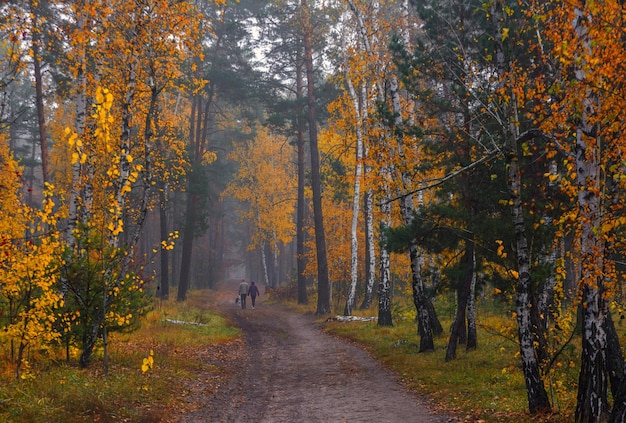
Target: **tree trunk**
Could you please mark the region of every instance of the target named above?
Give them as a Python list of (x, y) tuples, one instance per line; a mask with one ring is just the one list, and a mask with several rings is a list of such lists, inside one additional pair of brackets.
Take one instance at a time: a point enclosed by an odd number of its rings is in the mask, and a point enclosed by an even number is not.
[(581, 361), (581, 367), (578, 384), (578, 392), (575, 419), (576, 423), (601, 422), (606, 419), (608, 412), (608, 390), (606, 349), (607, 337), (599, 317), (603, 313), (599, 303), (599, 293), (589, 285), (585, 285), (582, 290), (582, 302), (587, 306), (582, 308), (583, 318), (583, 335)]
[(185, 220), (181, 256), (180, 273), (177, 296), (177, 301), (185, 301), (187, 298), (187, 293), (190, 286), (191, 263), (192, 259), (193, 242), (194, 236), (197, 195), (191, 192), (193, 183), (191, 181), (194, 177), (193, 173), (189, 175), (190, 181), (188, 185)]
[[(65, 239), (68, 245), (69, 250), (73, 252), (76, 242), (74, 231), (85, 216), (88, 209), (91, 204), (91, 198), (81, 194), (91, 194), (92, 190), (86, 188), (90, 183), (91, 179), (87, 178), (83, 183), (83, 167), (80, 160), (76, 160), (71, 166), (72, 170), (70, 196), (68, 207), (68, 212), (67, 225), (65, 231)], [(76, 133), (79, 137), (83, 136), (86, 126), (87, 107), (86, 52), (86, 39), (79, 44), (79, 61), (77, 64), (77, 73), (76, 78), (77, 92), (75, 102), (76, 121), (75, 128)], [(86, 30), (86, 20), (81, 13), (84, 8), (84, 2), (78, 2), (77, 7), (77, 27), (81, 32)], [(73, 148), (79, 156), (84, 153), (83, 146), (74, 144)]]
[(104, 318), (104, 314), (101, 307), (94, 315), (91, 325), (90, 331), (86, 333), (82, 347), (82, 351), (79, 360), (79, 364), (81, 368), (85, 368), (89, 365), (92, 353), (96, 343), (101, 333), (102, 325)]
[[(607, 364), (606, 359), (607, 335), (604, 329), (604, 322), (606, 318), (606, 307), (603, 298), (604, 242), (601, 235), (600, 172), (599, 159), (600, 140), (596, 138), (597, 127), (592, 122), (598, 102), (597, 98), (590, 88), (585, 88), (587, 91), (581, 105), (581, 116), (576, 133), (576, 163), (578, 191), (578, 212), (580, 225), (581, 261), (582, 267), (581, 286), (583, 310), (583, 330), (581, 368), (579, 378), (577, 402), (575, 417), (576, 422), (600, 422), (606, 417), (608, 410)], [(589, 65), (585, 59), (591, 56), (591, 47), (592, 41), (587, 25), (591, 25), (592, 17), (583, 10), (576, 8), (573, 28), (580, 41), (583, 50), (578, 55), (576, 78), (581, 87), (588, 87), (586, 70)]]
[(311, 182), (312, 188), (316, 245), (318, 286), (318, 298), (316, 315), (324, 315), (331, 312), (331, 297), (325, 236), (323, 220), (321, 186), (320, 163), (317, 135), (317, 127), (314, 83), (315, 79), (313, 67), (313, 39), (313, 28), (310, 22), (310, 13), (307, 0), (301, 0), (303, 36), (304, 36), (305, 65), (307, 80), (309, 134), (311, 161)]
[(279, 259), (279, 249), (277, 237), (274, 230), (273, 237), (273, 242), (270, 246), (272, 254), (272, 267), (273, 271), (272, 280), (272, 286), (276, 287), (280, 286), (280, 282)]
[(185, 301), (187, 297), (187, 292), (190, 287), (191, 266), (193, 253), (193, 245), (197, 216), (197, 209), (199, 201), (199, 197), (195, 192), (198, 176), (196, 168), (198, 163), (201, 161), (203, 144), (206, 140), (208, 128), (208, 117), (212, 98), (210, 94), (206, 102), (204, 112), (203, 109), (203, 102), (201, 96), (193, 96), (190, 117), (190, 137), (192, 170), (188, 175), (186, 205), (185, 223), (182, 238), (182, 246), (180, 270), (180, 274), (178, 284), (177, 301)]
[(45, 117), (43, 86), (41, 66), (40, 48), (41, 36), (39, 26), (39, 12), (38, 7), (34, 0), (29, 1), (33, 24), (32, 35), (32, 56), (34, 68), (34, 72), (36, 96), (36, 104), (39, 133), (39, 140), (41, 149), (42, 175), (43, 183), (49, 182), (49, 158)]
[[(391, 218), (391, 207), (390, 203), (384, 201), (381, 205), (381, 212), (382, 218), (380, 222), (380, 238), (381, 245), (380, 254), (378, 296), (378, 326), (393, 326), (391, 307), (391, 295), (390, 266), (390, 259), (389, 252), (386, 247), (386, 233), (390, 226)], [(385, 188), (382, 192), (388, 192)]]
[(413, 302), (417, 313), (418, 333), (420, 337), (419, 352), (425, 352), (434, 351), (434, 340), (433, 331), (429, 309), (429, 300), (425, 291), (423, 280), (421, 277), (421, 268), (420, 257), (416, 242), (412, 242), (409, 246), (409, 252), (411, 264), (411, 274), (413, 298)]
[(605, 330), (607, 334), (607, 358), (610, 382), (611, 384), (611, 392), (614, 399), (613, 408), (610, 416), (609, 423), (622, 423), (626, 421), (626, 378), (624, 360), (620, 345), (618, 336), (610, 313), (607, 313), (607, 318), (605, 322)]
[(473, 269), (468, 297), (467, 314), (467, 336), (466, 351), (472, 351), (477, 349), (477, 335), (476, 312), (475, 290), (477, 277), (476, 272), (476, 265), (475, 248), (472, 260), (472, 265)]
[(351, 255), (350, 284), (348, 296), (344, 311), (344, 316), (351, 316), (353, 310), (356, 305), (356, 288), (358, 280), (358, 225), (360, 206), (360, 199), (363, 158), (363, 123), (360, 102), (353, 85), (347, 75), (346, 81), (353, 104), (356, 117), (355, 127), (356, 133), (356, 153), (355, 176), (353, 191), (352, 220), (351, 223)]
[[(418, 331), (420, 338), (420, 352), (434, 351), (434, 323), (437, 319), (434, 308), (426, 292), (426, 288), (421, 273), (421, 256), (416, 239), (411, 239), (408, 246), (411, 265), (411, 272), (413, 299), (416, 309), (418, 325)], [(396, 136), (398, 154), (401, 164), (404, 168), (409, 169), (404, 152), (405, 147), (404, 142), (402, 113), (399, 89), (399, 83), (396, 77), (390, 80), (390, 94), (392, 102), (392, 109), (395, 115), (393, 132)], [(416, 207), (414, 201), (413, 195), (407, 195), (398, 188), (400, 200), (400, 211), (405, 226), (410, 226), (415, 216)], [(412, 175), (404, 169), (400, 176), (402, 188), (407, 189), (412, 186)]]
[(306, 207), (305, 188), (304, 149), (304, 139), (301, 127), (298, 127), (298, 151), (297, 155), (298, 165), (298, 185), (297, 220), (296, 253), (297, 257), (296, 262), (297, 270), (298, 304), (308, 304), (307, 286), (307, 282), (305, 274), (306, 264), (306, 250), (305, 243), (306, 239), (305, 216)]
[[(114, 250), (120, 249), (121, 238), (124, 233), (122, 223), (125, 217), (124, 212), (126, 204), (126, 188), (129, 182), (130, 170), (130, 163), (128, 157), (130, 150), (132, 121), (133, 115), (130, 107), (136, 94), (137, 72), (137, 63), (134, 53), (129, 57), (128, 70), (128, 83), (124, 98), (121, 105), (121, 129), (118, 148), (119, 154), (116, 165), (118, 167), (119, 175), (114, 183), (113, 197), (115, 201), (113, 209), (109, 218), (114, 229), (110, 231), (108, 238), (108, 245)], [(88, 365), (94, 348), (100, 335), (106, 332), (106, 317), (113, 297), (108, 290), (113, 290), (116, 276), (121, 281), (126, 275), (127, 267), (132, 256), (134, 243), (128, 247), (128, 253), (117, 271), (117, 275), (113, 273), (112, 267), (106, 268), (102, 278), (102, 302), (96, 309), (91, 329), (88, 333), (87, 341), (80, 358), (80, 365), (84, 367)], [(154, 97), (149, 105), (152, 111)], [(103, 362), (107, 363), (108, 357), (105, 357)], [(106, 96), (104, 89), (102, 94)]]
[(467, 338), (463, 339), (463, 334), (465, 330), (466, 316), (466, 312), (470, 294), (473, 277), (475, 273), (474, 264), (474, 242), (471, 238), (466, 240), (465, 251), (462, 262), (465, 266), (465, 271), (462, 279), (459, 283), (459, 287), (457, 290), (457, 309), (455, 319), (452, 328), (446, 352), (445, 361), (449, 361), (456, 358), (456, 353), (458, 342), (464, 342)]
[[(532, 325), (533, 321), (531, 308), (537, 308), (539, 304), (533, 303), (531, 292), (531, 263), (525, 224), (523, 205), (521, 194), (523, 189), (518, 151), (518, 145), (535, 137), (543, 135), (537, 130), (530, 130), (521, 135), (518, 124), (520, 121), (517, 110), (517, 98), (512, 94), (510, 101), (511, 107), (508, 111), (508, 121), (502, 128), (505, 139), (505, 145), (506, 163), (508, 167), (508, 187), (515, 238), (515, 252), (517, 260), (517, 278), (516, 309), (520, 352), (530, 414), (550, 411), (551, 407), (545, 387), (541, 378), (538, 356), (534, 343), (535, 337)], [(508, 73), (505, 58), (504, 48), (501, 42), (496, 42), (496, 55), (498, 70), (503, 88)], [(502, 17), (504, 13), (500, 3), (494, 3), (491, 11), (494, 17), (493, 21), (499, 25), (504, 21)]]
[(515, 230), (516, 250), (518, 269), (517, 293), (516, 298), (516, 307), (520, 353), (522, 361), (522, 368), (525, 380), (530, 413), (538, 413), (550, 410), (550, 403), (542, 380), (540, 376), (538, 359), (535, 350), (531, 314), (531, 307), (537, 306), (531, 303), (531, 288), (530, 257), (522, 208), (521, 189), (521, 177), (516, 149), (516, 145), (510, 145), (509, 150), (509, 191), (512, 202), (511, 212)]
[[(297, 200), (296, 245), (297, 284), (298, 290), (298, 304), (308, 304), (307, 285), (307, 281), (304, 273), (306, 268), (306, 255), (305, 239), (306, 235), (305, 226), (306, 207), (305, 190), (305, 167), (304, 134), (303, 123), (299, 112), (296, 123), (297, 125), (297, 153), (298, 175)], [(301, 66), (299, 62), (296, 68), (297, 100), (301, 100), (303, 96), (303, 78)]]
[[(373, 194), (371, 190), (368, 190), (365, 197), (366, 244), (366, 287), (364, 300), (361, 309), (367, 308), (371, 305), (376, 268), (373, 226)], [(382, 299), (383, 313), (387, 313), (386, 307), (390, 307), (389, 298), (389, 259), (388, 252), (381, 251), (381, 255), (386, 254), (385, 258), (380, 258), (386, 262), (380, 264), (379, 296), (379, 314), (381, 311), (381, 301), (380, 294), (382, 293), (387, 297)], [(372, 32), (368, 31), (363, 20), (359, 9), (353, 0), (348, 0), (348, 4), (354, 15), (357, 22), (359, 35), (363, 41), (363, 45), (367, 54), (373, 57), (372, 44), (368, 34), (375, 34), (379, 32), (377, 26)], [(376, 80), (377, 97), (381, 104), (384, 102), (384, 85), (379, 76)], [(379, 10), (379, 1), (372, 2), (373, 17), (377, 15)], [(367, 120), (367, 107), (363, 107), (363, 120)], [(367, 88), (363, 87), (361, 94), (363, 98), (367, 97)], [(369, 158), (369, 151), (365, 146), (365, 156)], [(365, 167), (365, 174), (369, 173), (367, 164)], [(382, 174), (387, 175), (389, 170), (383, 170)], [(389, 325), (391, 325), (391, 315), (389, 315)], [(388, 204), (380, 208), (382, 209), (387, 208)], [(388, 198), (388, 194), (385, 190), (386, 198)], [(386, 225), (381, 222), (381, 227)], [(363, 100), (363, 104), (368, 103)], [(376, 25), (376, 19), (373, 24)]]
[[(621, 384), (624, 377), (625, 366), (623, 353), (620, 345), (619, 336), (615, 328), (611, 313), (607, 312), (606, 319), (604, 323), (604, 328), (607, 335), (607, 366), (612, 395), (614, 399), (614, 404), (619, 402), (617, 398), (619, 394)], [(615, 410), (616, 406), (617, 405), (613, 405)]]
[(270, 280), (268, 272), (267, 260), (266, 253), (266, 244), (263, 242), (260, 249), (261, 258), (261, 262), (263, 274), (263, 278), (265, 286), (273, 287)]
[[(169, 250), (162, 248), (160, 250), (160, 283), (158, 289), (157, 296), (162, 299), (165, 300), (169, 299)], [(167, 221), (167, 197), (166, 192), (167, 186), (166, 182), (162, 182), (159, 194), (160, 199), (159, 204), (160, 236), (162, 241), (169, 238), (169, 235)]]
[[(375, 256), (375, 244), (373, 218), (373, 194), (371, 190), (367, 190), (364, 196), (364, 206), (365, 234), (366, 238), (365, 249), (365, 281), (366, 279), (364, 298), (362, 303), (359, 309), (369, 309), (373, 299), (373, 288), (375, 280), (376, 263)], [(365, 169), (367, 171), (367, 165)]]

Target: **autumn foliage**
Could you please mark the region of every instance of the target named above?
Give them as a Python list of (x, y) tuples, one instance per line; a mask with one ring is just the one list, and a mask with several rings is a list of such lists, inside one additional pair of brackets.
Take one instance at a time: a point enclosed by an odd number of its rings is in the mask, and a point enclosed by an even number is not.
[[(461, 344), (470, 352), (480, 348), (477, 330), (481, 301), (496, 300), (510, 323), (498, 328), (502, 335), (516, 340), (531, 414), (551, 411), (563, 390), (579, 389), (576, 420), (594, 422), (626, 415), (626, 380), (619, 333), (613, 322), (623, 318), (626, 167), (626, 64), (625, 5), (620, 1), (405, 1), (265, 2), (238, 23), (236, 6), (227, 2), (54, 0), (0, 3), (0, 92), (13, 100), (0, 103), (0, 341), (18, 378), (30, 378), (29, 353), (59, 350), (85, 367), (101, 347), (106, 362), (109, 333), (134, 330), (153, 305), (152, 294), (170, 276), (168, 266), (179, 266), (178, 300), (185, 302), (188, 288), (208, 276), (197, 262), (209, 257), (212, 276), (227, 262), (257, 273), (275, 293), (295, 278), (323, 295), (321, 314), (326, 314), (326, 277), (330, 280), (332, 305), (351, 315), (357, 298), (379, 292), (379, 313), (391, 327), (394, 318), (415, 319), (420, 352), (435, 351), (434, 337), (447, 333), (438, 321), (441, 296), (452, 298), (454, 320), (444, 360), (453, 361)], [(234, 36), (256, 24), (281, 21), (278, 39), (303, 41), (266, 51), (269, 69), (249, 64), (265, 48), (242, 50), (247, 41)], [(226, 257), (235, 241), (224, 234), (236, 227), (243, 234), (241, 257)], [(566, 387), (563, 365), (581, 370), (577, 387)], [(33, 109), (28, 131), (14, 125), (23, 109)], [(560, 360), (577, 340), (581, 362)], [(157, 358), (152, 352), (143, 358), (143, 371), (148, 375)], [(171, 259), (179, 228), (183, 232), (181, 254)], [(294, 264), (296, 230), (301, 239), (297, 274)], [(21, 145), (30, 132), (39, 134), (37, 144)], [(209, 226), (211, 239), (191, 254)], [(33, 96), (32, 104), (20, 103), (21, 89)], [(324, 55), (315, 74), (312, 53)], [(304, 227), (295, 228), (298, 211)]]

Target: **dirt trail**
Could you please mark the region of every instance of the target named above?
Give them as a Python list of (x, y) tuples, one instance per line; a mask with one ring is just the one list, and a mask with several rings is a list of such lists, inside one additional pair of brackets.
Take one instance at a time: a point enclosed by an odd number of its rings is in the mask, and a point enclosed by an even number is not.
[(220, 287), (222, 294), (218, 306), (243, 331), (245, 344), (238, 370), (233, 372), (216, 394), (198, 397), (204, 403), (195, 411), (182, 417), (180, 422), (265, 422), (269, 423), (314, 422), (454, 422), (450, 417), (432, 413), (423, 399), (406, 390), (395, 377), (361, 349), (322, 333), (311, 316), (297, 314), (278, 304), (264, 304), (264, 296), (258, 297), (256, 310), (251, 308), (248, 299), (248, 308), (243, 310), (234, 303), (238, 281), (228, 281)]

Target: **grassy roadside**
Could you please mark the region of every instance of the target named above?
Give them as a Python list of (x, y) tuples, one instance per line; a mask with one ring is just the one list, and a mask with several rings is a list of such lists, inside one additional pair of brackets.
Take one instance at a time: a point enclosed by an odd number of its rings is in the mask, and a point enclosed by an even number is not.
[[(31, 354), (30, 377), (19, 381), (15, 380), (12, 366), (6, 362), (0, 375), (0, 422), (24, 423), (29, 422), (65, 423), (92, 422), (165, 422), (170, 411), (195, 406), (182, 398), (193, 390), (198, 372), (206, 373), (209, 392), (217, 389), (222, 381), (228, 377), (227, 370), (231, 361), (236, 358), (241, 346), (238, 331), (208, 308), (214, 294), (210, 291), (191, 292), (189, 300), (183, 305), (172, 301), (156, 304), (154, 310), (148, 314), (140, 330), (129, 334), (112, 334), (109, 345), (110, 357), (109, 375), (103, 375), (102, 351), (98, 350), (89, 369), (80, 369), (74, 362), (67, 364), (62, 358), (53, 356), (53, 352)], [(152, 352), (154, 362), (152, 368), (142, 372), (143, 360), (148, 358)]]
[[(16, 381), (10, 364), (5, 362), (0, 375), (0, 422), (48, 422), (52, 423), (105, 422), (167, 422), (169, 412), (193, 408), (193, 392), (205, 395), (216, 390), (229, 377), (228, 370), (242, 352), (239, 334), (226, 320), (211, 311), (214, 291), (190, 292), (188, 301), (183, 305), (173, 301), (156, 304), (155, 310), (147, 316), (140, 330), (131, 334), (114, 334), (110, 343), (110, 371), (108, 376), (103, 375), (102, 354), (98, 351), (91, 366), (84, 370), (49, 353), (33, 352), (30, 365), (32, 378)], [(423, 354), (417, 352), (416, 326), (410, 317), (410, 307), (397, 305), (393, 327), (379, 328), (375, 322), (357, 322), (343, 323), (319, 318), (320, 323), (327, 332), (359, 344), (387, 367), (396, 373), (407, 387), (427, 396), (438, 407), (447, 413), (451, 412), (469, 422), (537, 422), (568, 422), (572, 420), (578, 369), (569, 365), (578, 359), (578, 351), (573, 347), (563, 351), (550, 376), (549, 393), (554, 404), (555, 414), (539, 418), (527, 415), (525, 390), (513, 331), (513, 318), (505, 319), (503, 312), (482, 303), (479, 307), (478, 351), (466, 352), (462, 345), (458, 348), (457, 359), (447, 363), (444, 360), (447, 336), (436, 338), (436, 352)], [(449, 328), (452, 310), (438, 304), (443, 326)], [(295, 311), (310, 314), (314, 312), (315, 303), (305, 307), (291, 304)], [(153, 350), (154, 366), (143, 373), (141, 366)], [(377, 310), (374, 306), (370, 311), (354, 313), (363, 316), (375, 316)], [(197, 381), (198, 373), (206, 375), (205, 379)]]
[[(506, 319), (501, 311), (490, 312), (488, 307), (479, 308), (478, 325), (478, 350), (468, 352), (461, 344), (457, 350), (457, 359), (448, 362), (444, 361), (448, 338), (447, 332), (435, 339), (435, 351), (431, 353), (418, 353), (419, 348), (416, 323), (411, 319), (394, 316), (394, 327), (378, 327), (376, 322), (342, 322), (319, 319), (325, 331), (359, 344), (398, 376), (407, 387), (427, 396), (442, 411), (451, 412), (465, 421), (492, 423), (500, 422), (519, 423), (532, 421), (537, 423), (573, 421), (578, 370), (573, 364), (579, 356), (575, 347), (564, 350), (555, 362), (546, 387), (553, 403), (554, 413), (544, 416), (532, 416), (527, 413), (527, 402), (525, 386), (520, 364), (512, 319)], [(439, 315), (446, 330), (451, 326), (451, 311), (447, 310)], [(365, 312), (356, 311), (356, 315), (375, 316), (377, 311), (373, 309)]]

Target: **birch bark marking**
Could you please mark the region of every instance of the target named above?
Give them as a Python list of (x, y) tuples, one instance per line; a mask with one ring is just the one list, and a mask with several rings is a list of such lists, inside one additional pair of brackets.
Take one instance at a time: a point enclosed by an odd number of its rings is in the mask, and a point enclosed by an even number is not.
[(344, 311), (344, 315), (348, 316), (352, 315), (352, 311), (356, 304), (356, 288), (358, 277), (358, 225), (362, 171), (363, 149), (363, 123), (360, 102), (349, 76), (346, 71), (346, 83), (348, 87), (350, 96), (353, 102), (356, 122), (355, 126), (356, 132), (356, 154), (355, 177), (353, 192), (353, 199), (351, 229), (351, 280), (349, 292)]
[(521, 176), (516, 148), (517, 140), (513, 140), (514, 145), (509, 146), (508, 156), (509, 160), (508, 164), (509, 192), (512, 203), (511, 211), (514, 227), (516, 248), (518, 277), (516, 299), (516, 309), (518, 329), (518, 338), (522, 363), (522, 368), (525, 380), (529, 410), (533, 414), (551, 409), (550, 404), (540, 375), (538, 362), (533, 343), (534, 338), (532, 330), (530, 287), (531, 282), (530, 265), (530, 256), (524, 220), (521, 193)]
[(263, 271), (263, 275), (264, 283), (266, 287), (271, 287), (270, 282), (268, 268), (267, 264), (266, 249), (266, 244), (264, 240), (261, 245), (260, 251), (261, 253), (261, 259)]
[[(84, 151), (84, 146), (80, 143), (74, 143), (73, 147), (78, 159), (73, 161), (72, 166), (72, 175), (67, 224), (65, 232), (65, 238), (70, 250), (73, 250), (75, 246), (75, 236), (74, 232), (83, 213), (80, 209), (81, 199), (81, 192), (85, 193), (85, 186), (91, 182), (82, 180), (82, 174), (83, 168), (80, 158)], [(79, 55), (76, 80), (77, 84), (77, 92), (75, 102), (76, 115), (75, 128), (76, 133), (79, 139), (84, 135), (86, 124), (86, 93), (87, 87), (85, 66), (86, 68), (86, 44), (85, 37), (76, 37), (83, 40), (78, 47)], [(86, 29), (86, 20), (82, 13), (85, 7), (84, 1), (80, 1), (76, 6), (77, 22), (77, 29), (83, 33)], [(82, 203), (84, 208), (91, 203), (91, 198), (87, 204), (87, 199), (83, 194)], [(91, 194), (92, 190), (86, 191)]]
[[(576, 147), (575, 154), (578, 190), (578, 206), (580, 225), (580, 240), (582, 271), (581, 283), (583, 330), (581, 364), (575, 418), (576, 422), (601, 422), (608, 412), (608, 377), (606, 373), (606, 355), (607, 337), (604, 327), (606, 312), (602, 297), (603, 287), (603, 265), (604, 243), (599, 235), (601, 224), (600, 195), (600, 177), (599, 160), (600, 148), (596, 125), (593, 121), (598, 97), (588, 88), (584, 88), (584, 97), (582, 101), (582, 112), (576, 131)], [(591, 25), (593, 17), (584, 10), (577, 7), (574, 12), (573, 28), (582, 48), (578, 57), (575, 78), (580, 87), (588, 86), (587, 73), (589, 64), (586, 59), (592, 55), (592, 42), (587, 25)]]
[[(372, 305), (373, 289), (375, 281), (376, 267), (375, 241), (374, 232), (374, 226), (373, 193), (371, 189), (367, 189), (364, 195), (364, 208), (365, 230), (366, 241), (365, 246), (365, 254), (366, 278), (364, 299), (360, 307), (362, 309), (367, 309)], [(367, 176), (370, 172), (367, 165), (365, 165), (364, 172), (364, 179), (367, 180)], [(365, 153), (366, 158), (369, 153)]]
[(475, 247), (471, 258), (472, 264), (472, 272), (467, 307), (467, 338), (466, 351), (477, 350), (477, 333), (476, 312), (475, 289), (477, 280), (476, 263), (476, 258)]
[[(364, 197), (365, 242), (365, 289), (364, 298), (360, 308), (367, 309), (371, 306), (373, 293), (373, 287), (375, 282), (376, 264), (375, 244), (374, 231), (373, 192), (371, 188), (367, 188)], [(361, 103), (366, 105), (363, 109), (362, 121), (367, 123), (368, 119), (367, 98), (367, 89), (363, 86), (361, 92)], [(363, 178), (365, 182), (371, 172), (371, 166), (365, 162), (363, 169)], [(366, 145), (364, 137), (363, 142), (363, 159), (369, 157), (369, 150)], [(366, 128), (364, 123), (364, 130)]]
[[(391, 292), (390, 269), (390, 255), (385, 246), (386, 242), (386, 234), (391, 224), (391, 204), (387, 201), (383, 201), (380, 207), (382, 217), (380, 221), (380, 237), (381, 245), (380, 254), (378, 296), (378, 326), (393, 326), (391, 307)], [(389, 198), (390, 194), (385, 182), (381, 191), (383, 191), (385, 198)], [(386, 173), (386, 168), (383, 168), (382, 172)]]

